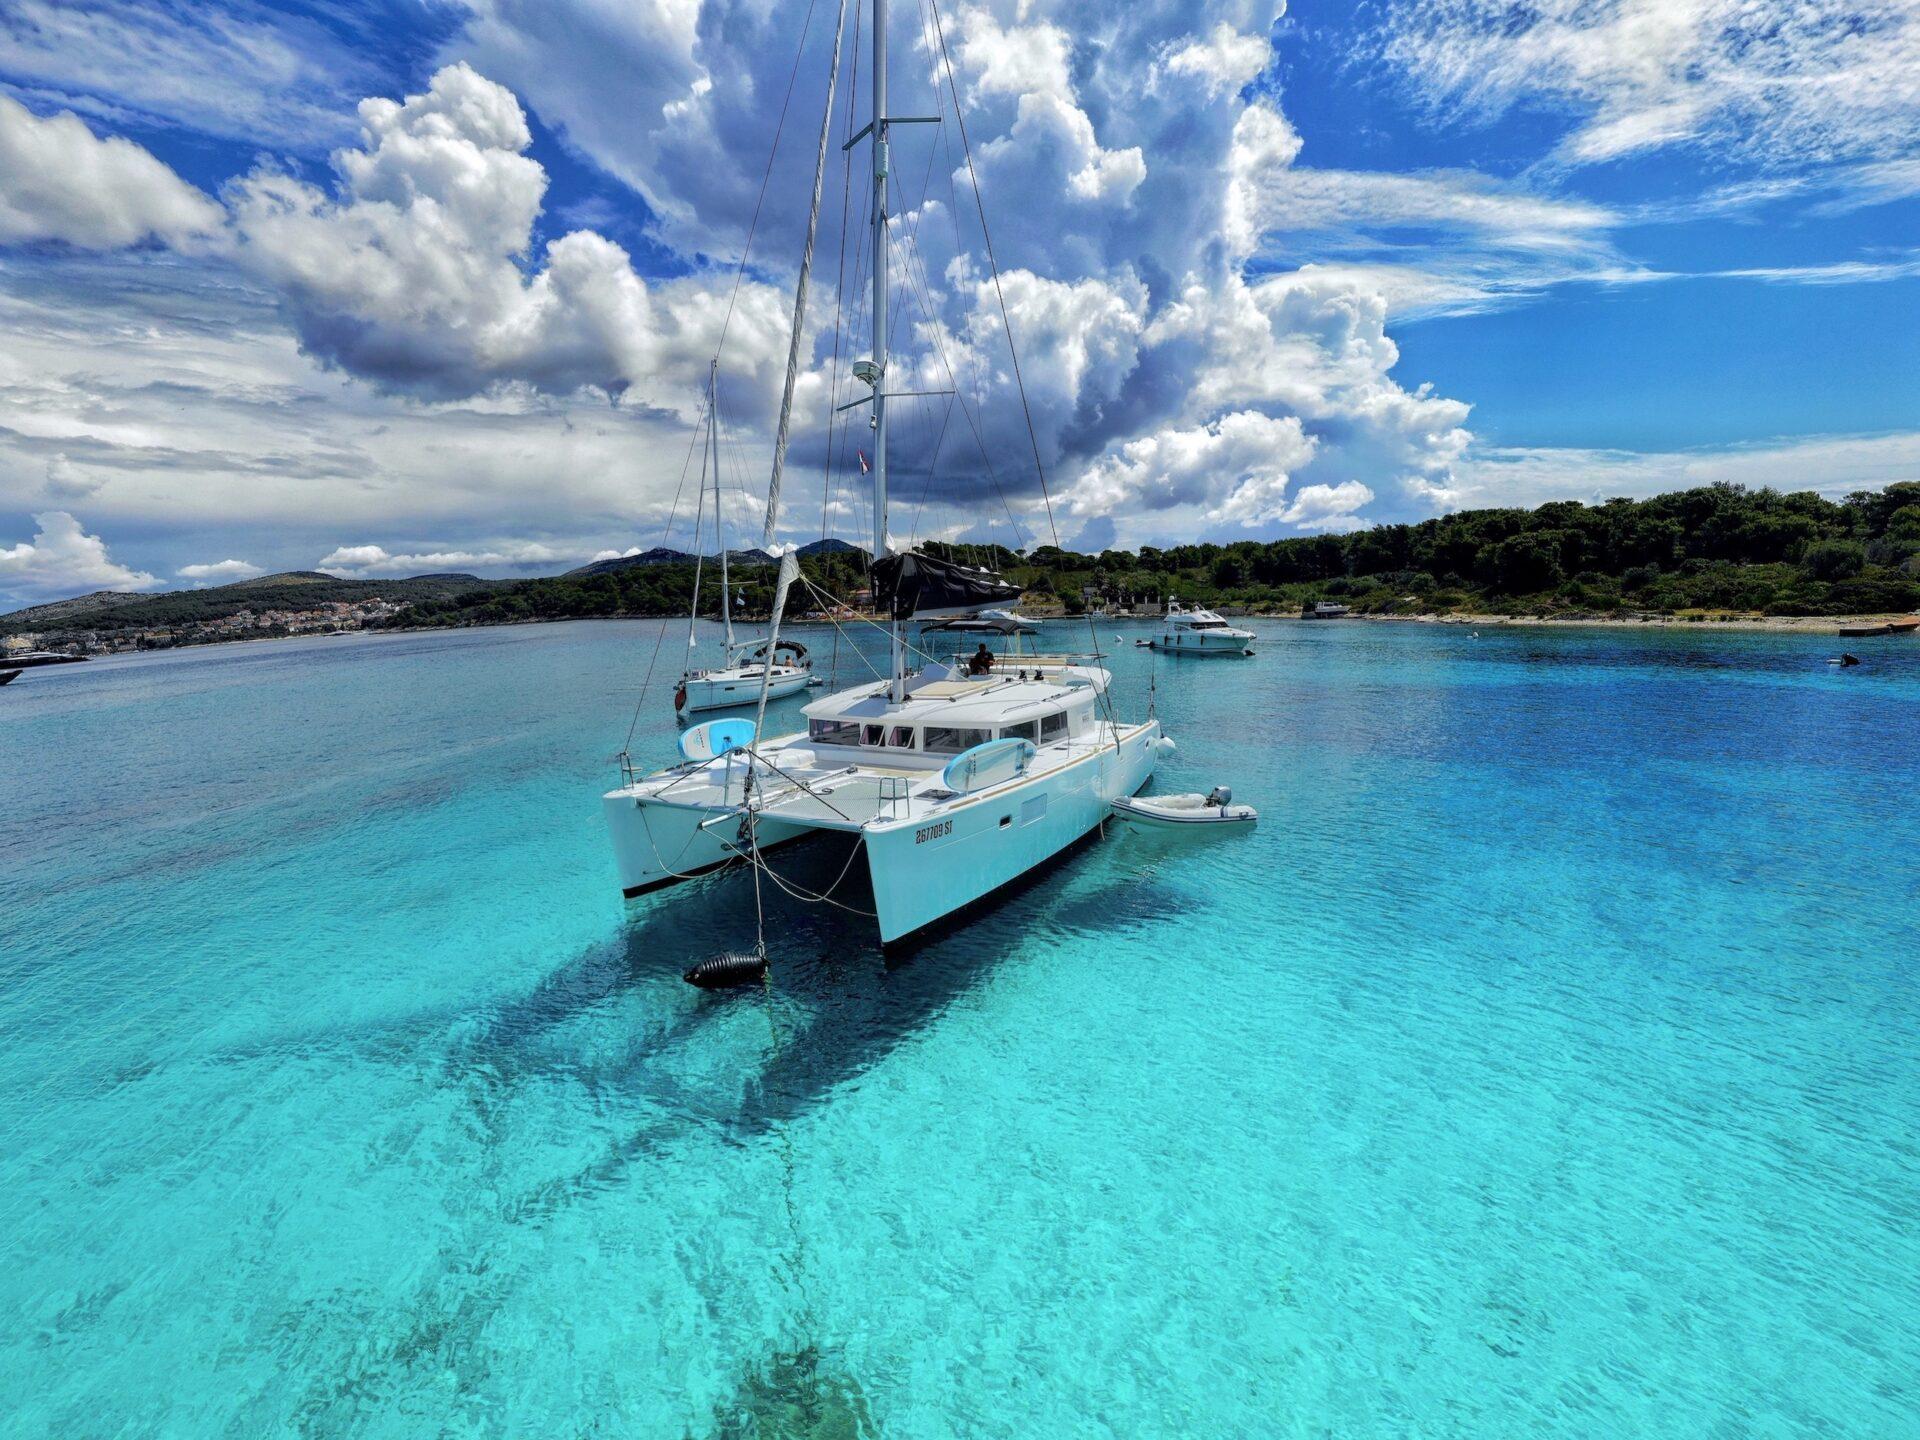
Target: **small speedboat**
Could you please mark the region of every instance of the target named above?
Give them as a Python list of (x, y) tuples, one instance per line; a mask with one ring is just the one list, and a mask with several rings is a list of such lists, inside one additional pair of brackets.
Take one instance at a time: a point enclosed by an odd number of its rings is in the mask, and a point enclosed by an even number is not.
[(8, 684), (17, 679), (22, 672), (19, 668), (0, 670), (0, 687)]
[(1232, 790), (1222, 786), (1205, 795), (1193, 793), (1164, 796), (1123, 796), (1110, 803), (1113, 813), (1131, 823), (1157, 829), (1198, 831), (1206, 830), (1229, 831), (1251, 830), (1257, 822), (1257, 811), (1250, 805), (1232, 802)]

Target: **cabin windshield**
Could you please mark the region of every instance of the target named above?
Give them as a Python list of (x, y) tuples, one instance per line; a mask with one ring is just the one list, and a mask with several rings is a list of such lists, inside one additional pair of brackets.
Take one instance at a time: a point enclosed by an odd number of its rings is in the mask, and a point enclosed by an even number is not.
[(924, 729), (923, 748), (928, 752), (944, 754), (958, 754), (991, 738), (991, 732), (983, 728), (930, 726)]
[(814, 719), (809, 722), (809, 738), (813, 743), (858, 746), (862, 738), (862, 727), (858, 721), (845, 721)]

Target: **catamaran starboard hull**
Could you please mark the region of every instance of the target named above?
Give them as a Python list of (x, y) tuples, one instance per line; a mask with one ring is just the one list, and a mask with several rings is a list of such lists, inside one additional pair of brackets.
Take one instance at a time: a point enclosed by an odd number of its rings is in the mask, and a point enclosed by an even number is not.
[(1108, 817), (1113, 799), (1138, 791), (1151, 775), (1158, 755), (1159, 723), (1149, 721), (1126, 732), (1116, 751), (1111, 745), (1058, 769), (1010, 785), (995, 787), (932, 818), (919, 817), (894, 824), (868, 825), (864, 833), (881, 943), (895, 942), (998, 890), (1068, 849)]

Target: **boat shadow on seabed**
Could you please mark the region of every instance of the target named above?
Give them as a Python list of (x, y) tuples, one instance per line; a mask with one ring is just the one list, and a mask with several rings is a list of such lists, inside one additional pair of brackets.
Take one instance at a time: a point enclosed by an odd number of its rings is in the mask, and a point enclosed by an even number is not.
[[(1037, 935), (1098, 925), (1103, 932), (1171, 902), (1159, 882), (1126, 868), (1086, 894), (1059, 898), (1048, 906), (1043, 930), (1019, 895), (1076, 865), (1076, 850), (995, 895), (993, 906), (933, 927), (909, 946), (882, 951), (867, 915), (793, 898), (767, 879), (760, 886), (770, 958), (770, 992), (755, 984), (721, 995), (693, 990), (679, 978), (688, 965), (723, 950), (750, 951), (756, 940), (751, 872), (727, 871), (649, 899), (616, 942), (593, 948), (551, 973), (527, 996), (489, 1011), (482, 1026), (451, 1055), (483, 1126), (529, 1080), (562, 1075), (612, 1112), (640, 1104), (654, 1119), (638, 1126), (586, 1169), (519, 1198), (515, 1208), (529, 1217), (610, 1185), (651, 1151), (694, 1129), (721, 1129), (744, 1142), (803, 1115), (934, 1020), (959, 997), (990, 979), (999, 962), (1031, 946)], [(782, 881), (812, 894), (827, 893), (855, 911), (870, 909), (871, 901), (858, 848), (824, 838), (774, 853), (768, 861)], [(611, 1054), (601, 1043), (584, 1055), (573, 1029), (595, 1013), (625, 1001), (655, 1013)], [(762, 1008), (772, 1004), (779, 1040), (768, 1046), (757, 1027), (751, 1050), (741, 1050), (743, 1007)], [(716, 1074), (715, 1047), (727, 1057)]]

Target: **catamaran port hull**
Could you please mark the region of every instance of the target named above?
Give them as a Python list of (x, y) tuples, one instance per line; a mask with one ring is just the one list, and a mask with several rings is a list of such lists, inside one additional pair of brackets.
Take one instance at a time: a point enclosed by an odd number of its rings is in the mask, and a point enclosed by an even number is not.
[[(707, 810), (639, 801), (630, 789), (608, 793), (603, 802), (623, 894), (629, 899), (747, 858), (739, 836), (739, 816), (737, 810)], [(761, 819), (756, 829), (762, 851), (806, 835), (809, 827)]]
[(1137, 792), (1152, 774), (1157, 755), (1158, 721), (1126, 729), (1117, 749), (1109, 745), (1066, 765), (940, 808), (936, 814), (866, 826), (864, 834), (881, 941), (888, 944), (914, 933), (1032, 871), (1095, 829), (1108, 816), (1113, 799)]

